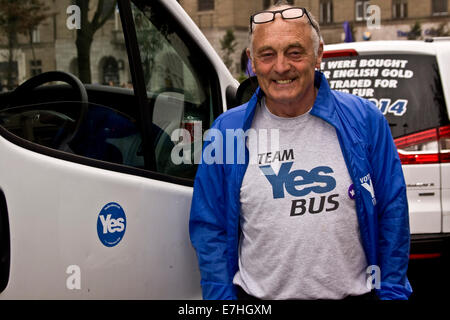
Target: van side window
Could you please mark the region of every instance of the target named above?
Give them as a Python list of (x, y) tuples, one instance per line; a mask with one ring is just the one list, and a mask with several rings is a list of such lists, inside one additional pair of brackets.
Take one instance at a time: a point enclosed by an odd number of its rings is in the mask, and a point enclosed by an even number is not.
[(162, 8), (155, 9), (153, 5), (149, 5), (143, 1), (136, 1), (136, 5), (132, 4), (132, 8), (147, 94), (149, 101), (149, 105), (153, 110), (153, 125), (161, 129), (161, 135), (156, 137), (155, 150), (157, 170), (162, 173), (185, 178), (194, 178), (201, 150), (202, 136), (204, 131), (210, 127), (216, 114), (213, 110), (221, 105), (217, 92), (218, 85), (216, 73), (203, 53), (196, 47), (176, 21), (171, 19), (169, 14), (162, 14)]
[(23, 139), (45, 147), (78, 155), (93, 159), (140, 168), (145, 167), (141, 149), (142, 141), (136, 122), (131, 116), (107, 106), (92, 103), (88, 103), (86, 112), (81, 122), (79, 118), (80, 102), (60, 101), (62, 102), (48, 102), (36, 105), (26, 105), (6, 109), (0, 112), (0, 124), (11, 133)]
[[(113, 0), (105, 0), (102, 8), (96, 5), (83, 8), (88, 11), (88, 19), (82, 21), (79, 30), (67, 22), (67, 5), (58, 1), (52, 9), (59, 14), (55, 20), (49, 7), (40, 7), (36, 13), (45, 18), (38, 27), (41, 44), (33, 50), (29, 50), (30, 43), (24, 35), (18, 38), (18, 54), (14, 56), (18, 61), (13, 60), (6, 70), (11, 67), (17, 73), (9, 74), (0, 72), (8, 80), (6, 88), (9, 92), (0, 93), (0, 125), (11, 134), (41, 147), (39, 151), (53, 149), (97, 160), (140, 168), (144, 168), (141, 133), (137, 124), (139, 119), (139, 110), (134, 93), (127, 52), (119, 13)], [(24, 89), (23, 84), (55, 71), (72, 75), (80, 80), (83, 85), (77, 88), (68, 86), (59, 78), (51, 77), (39, 85)], [(81, 113), (80, 92), (83, 88), (87, 91), (88, 101), (84, 101), (85, 111)], [(86, 30), (91, 30), (94, 34), (90, 40), (82, 33)], [(5, 46), (7, 37), (1, 37), (0, 45)], [(33, 41), (37, 39), (33, 32)]]
[(435, 56), (419, 54), (373, 54), (348, 57), (336, 57), (323, 59), (322, 69), (329, 82), (331, 89), (354, 94), (367, 99), (376, 105), (388, 120), (393, 137), (398, 138), (436, 127), (448, 125), (448, 118), (442, 85), (439, 74), (439, 68)]

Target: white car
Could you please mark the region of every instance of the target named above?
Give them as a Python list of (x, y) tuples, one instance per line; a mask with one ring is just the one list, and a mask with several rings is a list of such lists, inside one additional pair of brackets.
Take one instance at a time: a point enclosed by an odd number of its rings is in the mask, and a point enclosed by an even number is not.
[[(175, 0), (118, 1), (118, 8), (113, 8), (114, 1), (104, 1), (103, 8), (89, 5), (89, 26), (80, 21), (84, 8), (76, 8), (71, 0), (48, 1), (53, 11), (39, 27), (40, 41), (33, 37), (34, 52), (30, 51), (29, 40), (20, 34), (13, 61), (1, 60), (3, 85), (10, 88), (0, 95), (0, 299), (201, 299), (200, 277), (196, 255), (189, 240), (188, 223), (196, 164), (170, 166), (168, 161), (173, 145), (171, 134), (175, 128), (185, 128), (190, 132), (199, 123), (205, 131), (233, 98), (238, 84), (201, 32)], [(104, 23), (95, 33), (89, 50), (83, 50), (85, 31)], [(6, 37), (0, 37), (0, 44), (5, 45)], [(88, 59), (91, 65), (86, 76), (86, 67)]]
[(411, 260), (443, 258), (447, 259), (450, 252), (450, 87), (450, 38), (436, 38), (423, 41), (372, 41), (326, 45), (321, 68), (330, 82), (330, 88), (355, 94), (374, 102), (387, 118), (399, 153), (406, 182), (409, 208), (411, 239)]

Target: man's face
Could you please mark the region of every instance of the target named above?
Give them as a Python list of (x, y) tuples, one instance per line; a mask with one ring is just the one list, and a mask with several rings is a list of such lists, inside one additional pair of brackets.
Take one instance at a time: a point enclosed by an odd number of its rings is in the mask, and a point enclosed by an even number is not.
[(266, 95), (266, 102), (274, 107), (280, 104), (287, 105), (298, 105), (299, 102), (309, 100), (314, 93), (314, 80), (315, 68), (319, 68), (321, 60), (323, 47), (321, 43), (319, 50), (319, 55), (314, 52), (313, 44), (310, 33), (315, 31), (307, 24), (306, 15), (299, 19), (287, 20), (282, 19), (278, 13), (274, 21), (258, 25), (254, 25), (253, 42), (253, 52), (252, 67), (258, 78), (259, 85)]

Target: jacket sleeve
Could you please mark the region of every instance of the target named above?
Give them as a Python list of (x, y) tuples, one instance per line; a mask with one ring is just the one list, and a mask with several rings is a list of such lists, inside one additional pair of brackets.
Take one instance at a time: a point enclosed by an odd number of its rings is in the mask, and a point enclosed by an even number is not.
[(376, 291), (381, 300), (406, 300), (413, 291), (407, 278), (407, 271), (409, 259), (410, 237), (408, 205), (406, 193), (406, 187), (400, 160), (390, 130), (388, 122), (378, 109), (375, 121), (370, 122), (373, 130), (369, 130), (372, 135), (369, 150), (369, 157), (373, 172), (372, 181), (375, 193), (378, 216), (378, 258), (381, 275), (381, 287)]
[[(236, 300), (235, 286), (231, 283), (234, 275), (230, 275), (227, 254), (227, 226), (224, 193), (224, 169), (222, 164), (207, 164), (203, 161), (198, 168), (194, 184), (194, 189), (190, 215), (189, 229), (191, 242), (195, 249), (197, 254), (201, 276), (201, 282), (203, 299), (210, 300)], [(210, 142), (205, 142), (203, 150), (207, 147)]]

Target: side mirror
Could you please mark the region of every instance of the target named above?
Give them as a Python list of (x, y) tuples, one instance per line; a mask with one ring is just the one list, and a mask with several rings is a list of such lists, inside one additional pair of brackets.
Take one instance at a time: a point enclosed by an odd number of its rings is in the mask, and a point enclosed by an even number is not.
[(240, 84), (240, 85), (237, 90), (236, 95), (236, 101), (237, 105), (241, 105), (247, 102), (248, 102), (255, 92), (259, 85), (256, 76), (254, 76), (248, 78)]

